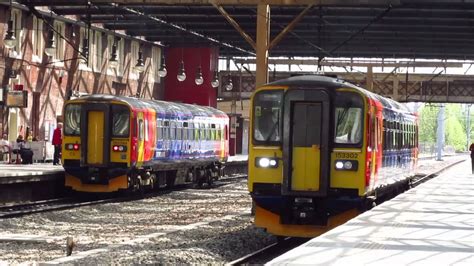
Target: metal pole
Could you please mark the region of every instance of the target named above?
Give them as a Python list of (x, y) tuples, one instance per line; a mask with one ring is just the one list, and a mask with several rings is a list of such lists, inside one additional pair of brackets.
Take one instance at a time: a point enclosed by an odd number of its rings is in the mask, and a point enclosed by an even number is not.
[(437, 120), (438, 123), (437, 128), (437, 159), (435, 160), (441, 161), (442, 159), (442, 150), (443, 150), (445, 134), (444, 130), (445, 124), (444, 126), (445, 114), (445, 107), (446, 106), (442, 105), (439, 109)]
[(470, 146), (471, 140), (470, 133), (471, 129), (470, 122), (470, 114), (471, 104), (467, 104), (467, 115), (466, 120), (467, 118), (466, 125), (467, 145), (467, 149), (468, 151)]

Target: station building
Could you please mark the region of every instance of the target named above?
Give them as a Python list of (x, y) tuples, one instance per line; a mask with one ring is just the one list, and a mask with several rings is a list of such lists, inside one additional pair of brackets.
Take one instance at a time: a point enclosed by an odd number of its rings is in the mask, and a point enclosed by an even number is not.
[[(83, 94), (104, 94), (134, 96), (145, 98), (184, 102), (216, 107), (216, 89), (212, 87), (210, 81), (217, 71), (218, 49), (211, 47), (167, 47), (165, 59), (164, 46), (135, 37), (123, 34), (123, 32), (104, 29), (101, 25), (88, 25), (74, 16), (57, 16), (47, 9), (38, 9), (37, 15), (21, 5), (16, 5), (11, 8), (7, 5), (0, 5), (0, 125), (1, 134), (7, 134), (10, 141), (14, 141), (19, 135), (31, 135), (43, 140), (50, 140), (57, 122), (62, 121), (62, 109), (65, 99)], [(183, 61), (186, 68), (188, 78), (181, 82), (175, 78)], [(195, 83), (195, 72), (199, 67), (203, 78), (206, 82), (200, 85)], [(159, 77), (158, 69), (166, 61), (168, 78)], [(15, 39), (15, 46), (8, 49), (5, 40), (8, 34), (13, 35)], [(51, 39), (54, 43), (55, 49), (51, 50)], [(116, 66), (110, 62), (117, 60)]]

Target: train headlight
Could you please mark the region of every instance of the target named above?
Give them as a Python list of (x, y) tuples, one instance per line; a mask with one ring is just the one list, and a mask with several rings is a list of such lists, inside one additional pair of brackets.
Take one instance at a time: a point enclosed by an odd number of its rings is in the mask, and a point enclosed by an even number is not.
[(262, 168), (277, 168), (278, 166), (278, 158), (271, 158), (261, 157), (257, 157), (256, 160), (256, 166)]
[(335, 169), (337, 170), (356, 171), (358, 170), (358, 161), (354, 160), (339, 160), (335, 162)]
[(352, 169), (352, 165), (351, 161), (348, 161), (344, 162), (344, 169), (348, 169), (346, 170)]

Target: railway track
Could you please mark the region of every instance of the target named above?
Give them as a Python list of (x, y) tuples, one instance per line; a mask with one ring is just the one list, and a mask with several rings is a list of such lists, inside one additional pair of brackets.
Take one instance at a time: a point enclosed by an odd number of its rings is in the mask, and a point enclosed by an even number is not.
[[(84, 199), (80, 199), (72, 197), (51, 199), (17, 204), (0, 205), (0, 219), (12, 218), (27, 215), (44, 212), (63, 210), (86, 206), (109, 203), (137, 200), (147, 198), (155, 197), (175, 191), (191, 189), (190, 185), (183, 185), (181, 186), (177, 186), (171, 189), (163, 189), (156, 191), (151, 191), (140, 195), (140, 194), (128, 196), (108, 198)], [(211, 189), (236, 182), (243, 178), (247, 178), (247, 175), (233, 175), (235, 176), (225, 177), (215, 181), (209, 189)], [(202, 188), (206, 189), (207, 187)]]
[(0, 206), (0, 219), (11, 218), (32, 214), (51, 211), (62, 210), (80, 207), (119, 201), (122, 199), (115, 199), (111, 198), (107, 199), (87, 200), (83, 200), (71, 198), (57, 198), (59, 199), (54, 199), (18, 204)]
[(417, 175), (413, 178), (411, 179), (409, 184), (411, 189), (412, 188), (415, 187), (420, 184), (429, 180), (435, 177), (440, 173), (456, 165), (465, 161), (467, 159), (462, 159), (449, 164), (450, 165), (445, 166), (442, 168), (431, 173), (424, 175)]

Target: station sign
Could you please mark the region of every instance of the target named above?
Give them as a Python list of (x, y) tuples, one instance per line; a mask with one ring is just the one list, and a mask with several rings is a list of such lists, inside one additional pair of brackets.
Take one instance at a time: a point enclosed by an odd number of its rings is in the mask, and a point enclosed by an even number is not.
[(23, 108), (27, 107), (28, 97), (28, 92), (23, 90), (9, 90), (8, 92), (7, 90), (6, 101), (6, 106), (9, 107), (16, 107)]

